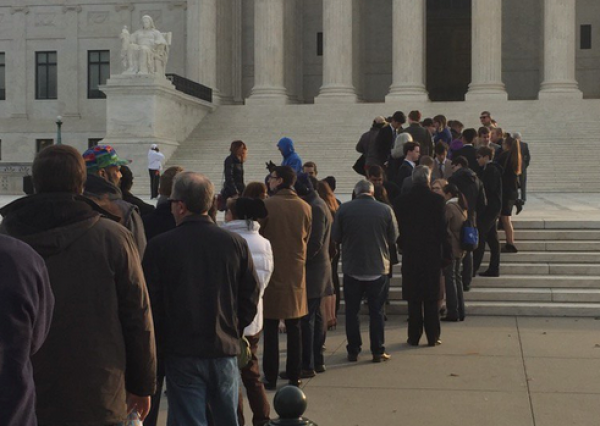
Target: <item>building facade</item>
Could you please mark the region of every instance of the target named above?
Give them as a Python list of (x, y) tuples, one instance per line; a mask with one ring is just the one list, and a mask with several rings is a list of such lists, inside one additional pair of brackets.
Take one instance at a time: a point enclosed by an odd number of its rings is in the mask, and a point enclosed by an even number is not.
[(600, 98), (600, 43), (600, 3), (596, 0), (147, 0), (143, 1), (80, 0), (3, 0), (0, 4), (0, 162), (30, 162), (38, 149), (56, 141), (56, 116), (62, 116), (62, 141), (82, 150), (105, 136), (106, 101), (100, 87), (111, 74), (121, 72), (119, 34), (125, 25), (132, 31), (139, 28), (142, 15), (151, 15), (158, 29), (173, 32), (167, 71), (214, 88), (215, 103), (256, 105), (263, 104), (386, 102), (409, 100), (456, 101), (485, 100), (531, 100), (541, 98)]

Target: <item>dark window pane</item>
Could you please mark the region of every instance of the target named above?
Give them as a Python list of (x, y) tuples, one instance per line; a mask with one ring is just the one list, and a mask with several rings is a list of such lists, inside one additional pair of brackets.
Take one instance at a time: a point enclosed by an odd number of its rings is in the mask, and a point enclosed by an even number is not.
[(581, 25), (580, 28), (580, 48), (583, 49), (591, 49), (592, 47), (592, 26), (590, 25)]
[(38, 65), (37, 70), (37, 99), (47, 99), (47, 84), (46, 67), (44, 66)]
[(48, 62), (51, 63), (56, 63), (57, 61), (57, 56), (56, 52), (48, 52)]
[(99, 75), (99, 70), (98, 66), (93, 65), (95, 66), (90, 66), (89, 71), (89, 89), (92, 90), (98, 89), (98, 84), (100, 76)]
[(107, 64), (102, 64), (100, 68), (100, 78), (99, 83), (102, 85), (106, 84), (107, 79), (110, 77), (110, 66)]
[(0, 65), (5, 65), (5, 53), (0, 53)]
[(5, 85), (5, 70), (4, 66), (0, 66), (0, 89), (4, 90), (6, 88)]
[(105, 62), (109, 62), (110, 60), (110, 51), (106, 51), (108, 50), (104, 51), (100, 51), (100, 61)]
[(48, 68), (48, 99), (57, 99), (57, 66), (55, 65), (49, 65)]
[(46, 54), (42, 52), (40, 52), (36, 54), (37, 60), (37, 65), (46, 63)]
[(322, 32), (318, 32), (317, 35), (317, 56), (323, 56), (323, 34)]
[(90, 51), (89, 54), (89, 58), (90, 62), (98, 62), (99, 60), (99, 52), (97, 51)]

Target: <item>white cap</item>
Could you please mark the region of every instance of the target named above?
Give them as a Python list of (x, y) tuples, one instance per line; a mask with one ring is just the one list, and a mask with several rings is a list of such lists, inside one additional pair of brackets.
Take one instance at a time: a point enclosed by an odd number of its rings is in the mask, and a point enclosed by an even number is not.
[(151, 147), (152, 151), (153, 150), (158, 148), (158, 145), (156, 144), (152, 144)]

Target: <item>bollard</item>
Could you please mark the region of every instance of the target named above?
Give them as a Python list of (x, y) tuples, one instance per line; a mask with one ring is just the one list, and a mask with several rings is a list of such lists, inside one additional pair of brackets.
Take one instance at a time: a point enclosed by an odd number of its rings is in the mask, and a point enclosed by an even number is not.
[(268, 424), (270, 426), (317, 426), (315, 423), (301, 416), (307, 408), (307, 400), (306, 396), (301, 389), (295, 386), (287, 385), (278, 390), (274, 398), (274, 408), (280, 418), (275, 420), (271, 420)]

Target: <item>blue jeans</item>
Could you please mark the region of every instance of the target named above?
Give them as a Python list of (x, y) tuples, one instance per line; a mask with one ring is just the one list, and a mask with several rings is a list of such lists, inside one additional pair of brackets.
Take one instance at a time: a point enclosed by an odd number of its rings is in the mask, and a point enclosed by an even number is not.
[(357, 355), (361, 350), (362, 342), (360, 330), (360, 321), (359, 314), (362, 298), (366, 292), (368, 304), (370, 321), (369, 326), (370, 346), (372, 354), (379, 355), (385, 353), (384, 340), (384, 308), (389, 289), (389, 280), (387, 276), (383, 276), (373, 281), (360, 281), (344, 274), (344, 296), (346, 304), (346, 331), (348, 344), (347, 349), (349, 354)]
[(238, 426), (237, 414), (239, 379), (239, 373), (236, 357), (229, 357), (210, 359), (201, 359), (193, 357), (168, 356), (165, 361), (169, 405), (167, 426), (208, 426), (206, 409), (209, 404), (215, 425), (232, 426)]

